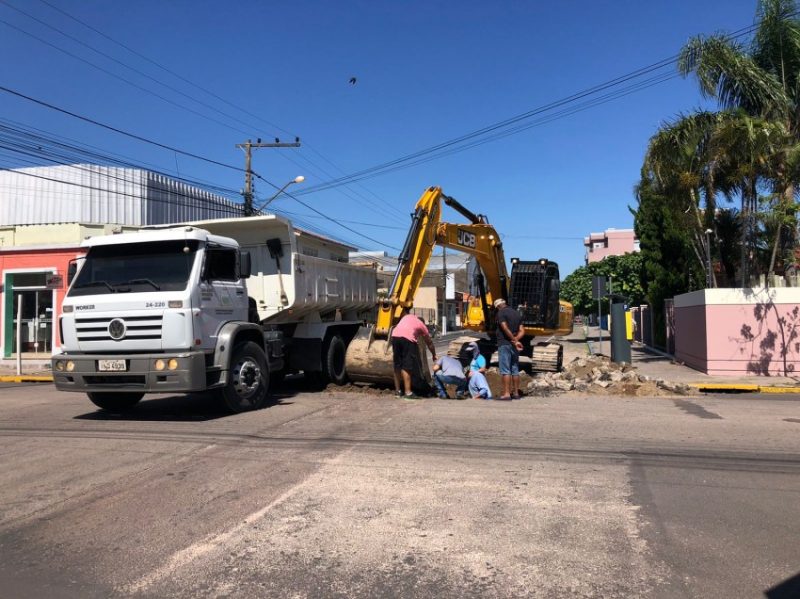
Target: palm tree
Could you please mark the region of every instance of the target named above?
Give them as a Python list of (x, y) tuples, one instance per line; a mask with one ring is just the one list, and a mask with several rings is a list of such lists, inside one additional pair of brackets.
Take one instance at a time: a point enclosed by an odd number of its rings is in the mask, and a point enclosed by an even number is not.
[(644, 162), (644, 170), (651, 175), (658, 192), (676, 202), (680, 211), (686, 215), (686, 227), (691, 231), (692, 249), (706, 273), (711, 286), (717, 286), (713, 271), (705, 257), (710, 254), (706, 230), (714, 227), (714, 217), (716, 206), (716, 193), (712, 149), (714, 136), (721, 124), (731, 117), (730, 113), (698, 112), (680, 116), (675, 121), (664, 123), (659, 130), (650, 140)]
[[(766, 184), (776, 184), (782, 180), (781, 169), (785, 163), (784, 156), (785, 148), (792, 142), (788, 132), (781, 122), (751, 117), (741, 110), (719, 120), (709, 142), (712, 168), (717, 185), (730, 199), (735, 194), (741, 196), (741, 207), (740, 214), (742, 218), (741, 245), (741, 282), (744, 287), (749, 283), (749, 270), (754, 261), (756, 241), (756, 227), (760, 196), (759, 191)], [(777, 234), (774, 247), (776, 252), (779, 239)], [(769, 270), (774, 268), (774, 258)]]
[[(752, 40), (747, 47), (724, 35), (692, 38), (680, 53), (678, 68), (684, 76), (694, 72), (703, 96), (717, 100), (722, 109), (741, 109), (751, 116), (781, 123), (788, 133), (792, 147), (800, 143), (800, 21), (796, 18), (798, 11), (795, 0), (759, 0), (757, 11), (758, 25)], [(792, 174), (789, 165), (779, 160), (773, 167), (773, 191), (783, 196), (782, 207), (794, 207), (795, 189), (799, 179)], [(778, 227), (774, 248), (779, 247), (782, 227)], [(751, 179), (748, 194), (754, 195), (752, 188), (755, 182)], [(773, 256), (770, 267), (771, 273), (775, 261)], [(743, 181), (740, 187), (745, 188), (747, 184)]]

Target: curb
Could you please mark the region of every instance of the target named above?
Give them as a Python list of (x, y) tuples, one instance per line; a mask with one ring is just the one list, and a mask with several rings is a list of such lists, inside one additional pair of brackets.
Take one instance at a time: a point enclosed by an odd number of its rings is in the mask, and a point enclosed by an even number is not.
[(17, 383), (40, 382), (47, 382), (45, 383), (53, 382), (53, 377), (50, 375), (0, 375), (0, 383)]
[(783, 394), (800, 393), (800, 386), (765, 386), (754, 384), (735, 384), (713, 383), (690, 383), (689, 386), (703, 392), (714, 392), (716, 391), (738, 393), (762, 393)]

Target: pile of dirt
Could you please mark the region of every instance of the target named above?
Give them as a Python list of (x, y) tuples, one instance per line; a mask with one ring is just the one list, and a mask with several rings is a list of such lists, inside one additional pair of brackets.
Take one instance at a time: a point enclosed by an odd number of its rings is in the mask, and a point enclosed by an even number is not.
[(395, 392), (393, 387), (383, 387), (365, 383), (355, 383), (349, 382), (342, 385), (338, 385), (334, 383), (329, 383), (325, 390), (331, 393), (338, 393), (343, 392), (376, 395), (389, 395), (393, 396)]

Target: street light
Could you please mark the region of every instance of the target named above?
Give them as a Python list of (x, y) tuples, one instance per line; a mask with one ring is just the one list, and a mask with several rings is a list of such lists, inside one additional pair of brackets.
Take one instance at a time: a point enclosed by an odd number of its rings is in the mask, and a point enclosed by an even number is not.
[(292, 184), (301, 183), (305, 180), (305, 176), (299, 175), (294, 179), (288, 182), (282, 187), (270, 198), (261, 205), (255, 212), (258, 213), (262, 211), (262, 210), (282, 193), (283, 193), (286, 188)]

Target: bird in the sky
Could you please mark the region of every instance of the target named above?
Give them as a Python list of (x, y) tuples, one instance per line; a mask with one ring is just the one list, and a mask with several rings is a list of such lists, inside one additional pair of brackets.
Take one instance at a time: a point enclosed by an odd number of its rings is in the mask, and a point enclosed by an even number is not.
[(349, 81), (349, 82), (351, 85), (355, 85), (357, 81), (357, 78), (355, 77), (351, 77)]

